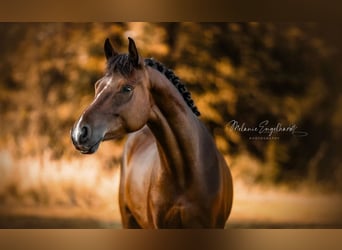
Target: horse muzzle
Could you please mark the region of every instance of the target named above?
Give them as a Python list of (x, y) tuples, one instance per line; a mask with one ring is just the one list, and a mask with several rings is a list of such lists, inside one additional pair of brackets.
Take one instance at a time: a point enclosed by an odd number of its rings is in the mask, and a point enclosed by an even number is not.
[(77, 150), (84, 154), (91, 154), (97, 151), (98, 148), (102, 140), (102, 138), (94, 142), (91, 141), (93, 141), (91, 137), (91, 135), (92, 135), (90, 126), (86, 125), (85, 125), (80, 128), (77, 126), (73, 128), (70, 132), (72, 141), (74, 145)]

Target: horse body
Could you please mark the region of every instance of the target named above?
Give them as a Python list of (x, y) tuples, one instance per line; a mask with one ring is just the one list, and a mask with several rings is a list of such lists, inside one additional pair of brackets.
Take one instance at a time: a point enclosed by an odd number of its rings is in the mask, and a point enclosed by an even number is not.
[[(116, 59), (115, 63), (127, 68), (129, 73), (116, 75), (110, 74), (99, 82), (96, 87), (96, 97), (92, 104), (87, 108), (73, 128), (72, 139), (77, 149), (84, 153), (91, 153), (95, 152), (101, 140), (111, 139), (126, 133), (130, 133), (126, 142), (122, 161), (119, 194), (119, 203), (123, 226), (127, 228), (223, 228), (230, 213), (232, 202), (232, 180), (230, 172), (222, 156), (217, 149), (213, 139), (203, 123), (197, 118), (194, 106), (189, 105), (186, 100), (190, 100), (188, 93), (182, 96), (179, 91), (168, 78), (164, 68), (153, 60), (143, 61), (137, 52), (134, 42), (130, 39), (128, 61)], [(106, 41), (105, 49), (107, 60), (118, 55)], [(131, 89), (128, 91), (124, 90), (128, 82)], [(129, 69), (129, 64), (133, 64), (133, 69)], [(114, 103), (116, 108), (109, 109)]]
[[(230, 174), (227, 168), (222, 168), (212, 169), (210, 173), (211, 165), (199, 175), (198, 173), (187, 181), (184, 186), (177, 182), (175, 175), (164, 168), (161, 163), (160, 154), (154, 136), (149, 128), (145, 127), (140, 131), (129, 136), (125, 149), (121, 173), (119, 197), (120, 208), (123, 219), (124, 226), (128, 228), (201, 228), (223, 228), (229, 214), (232, 194), (232, 189), (226, 189), (232, 185)], [(224, 166), (224, 162), (221, 158), (217, 158), (222, 166)]]

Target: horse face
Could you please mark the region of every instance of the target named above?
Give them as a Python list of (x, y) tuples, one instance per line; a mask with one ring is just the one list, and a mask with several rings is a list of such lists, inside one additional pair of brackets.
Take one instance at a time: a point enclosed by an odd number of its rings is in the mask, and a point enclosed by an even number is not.
[[(128, 74), (124, 74), (118, 70), (108, 71), (95, 85), (95, 96), (93, 101), (85, 110), (74, 126), (71, 132), (71, 138), (76, 148), (83, 153), (94, 153), (98, 148), (100, 141), (117, 138), (127, 133), (139, 130), (146, 124), (149, 116), (152, 105), (149, 90), (149, 81), (147, 72), (137, 52), (134, 42), (130, 38), (129, 56), (125, 55), (115, 63), (122, 63), (126, 56), (127, 62), (131, 64), (132, 68)], [(107, 60), (118, 55), (108, 44), (106, 39), (105, 48)]]

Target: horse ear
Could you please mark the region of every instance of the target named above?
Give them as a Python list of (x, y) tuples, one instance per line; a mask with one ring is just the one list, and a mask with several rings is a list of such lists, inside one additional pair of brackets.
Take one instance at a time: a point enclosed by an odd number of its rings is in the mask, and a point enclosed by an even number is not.
[(104, 45), (104, 49), (105, 55), (107, 60), (112, 57), (118, 54), (112, 46), (110, 41), (108, 37), (105, 41)]
[(129, 57), (135, 67), (141, 65), (141, 58), (136, 47), (134, 40), (132, 38), (128, 37), (129, 43), (128, 49), (129, 51)]

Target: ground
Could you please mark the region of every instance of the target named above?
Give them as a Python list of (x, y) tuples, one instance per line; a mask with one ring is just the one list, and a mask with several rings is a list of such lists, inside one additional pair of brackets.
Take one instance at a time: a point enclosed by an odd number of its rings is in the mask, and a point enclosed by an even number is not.
[[(298, 192), (283, 190), (246, 189), (245, 187), (237, 185), (236, 189), (240, 189), (235, 195), (233, 207), (231, 215), (227, 223), (226, 228), (342, 228), (342, 217), (341, 213), (342, 203), (342, 199), (340, 195), (336, 194), (314, 194), (304, 191)], [(21, 206), (18, 204), (0, 206), (0, 228), (105, 228), (121, 228), (120, 217), (116, 207), (110, 208), (92, 208), (72, 206)]]

